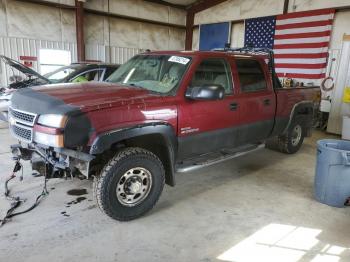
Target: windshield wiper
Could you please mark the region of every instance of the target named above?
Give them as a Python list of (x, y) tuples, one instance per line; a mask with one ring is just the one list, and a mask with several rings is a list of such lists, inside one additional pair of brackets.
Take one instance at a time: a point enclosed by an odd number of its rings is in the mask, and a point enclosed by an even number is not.
[(126, 84), (123, 83), (123, 85), (125, 85), (138, 88), (142, 89), (146, 89), (144, 87), (137, 85), (133, 83), (126, 83), (128, 84), (124, 83)]

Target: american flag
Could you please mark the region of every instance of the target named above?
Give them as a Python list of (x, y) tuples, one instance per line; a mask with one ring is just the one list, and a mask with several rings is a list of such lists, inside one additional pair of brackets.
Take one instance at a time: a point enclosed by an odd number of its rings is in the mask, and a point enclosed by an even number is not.
[(272, 49), (273, 47), (275, 30), (276, 16), (268, 16), (264, 17), (249, 19), (245, 20), (245, 46), (250, 45), (254, 47), (261, 47), (268, 48)]
[(307, 11), (267, 17), (250, 19), (246, 20), (245, 41), (245, 45), (251, 44), (255, 47), (266, 47), (274, 49), (275, 57), (275, 66), (278, 77), (284, 77), (304, 79), (323, 79), (325, 75), (327, 65), (328, 49), (335, 9), (325, 9), (320, 10)]

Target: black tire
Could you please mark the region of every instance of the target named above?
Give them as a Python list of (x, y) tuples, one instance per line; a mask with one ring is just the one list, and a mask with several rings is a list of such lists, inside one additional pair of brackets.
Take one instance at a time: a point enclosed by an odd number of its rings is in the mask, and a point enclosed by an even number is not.
[[(266, 147), (270, 149), (276, 150), (287, 154), (293, 154), (297, 152), (299, 150), (303, 143), (306, 131), (302, 120), (300, 117), (296, 117), (291, 123), (288, 128), (286, 134), (281, 135), (271, 139), (266, 143)], [(296, 139), (296, 129), (300, 130), (300, 137), (298, 134), (298, 139)]]
[[(165, 173), (163, 165), (159, 158), (151, 152), (140, 148), (126, 148), (117, 153), (105, 166), (101, 172), (100, 176), (94, 179), (94, 192), (99, 208), (105, 213), (112, 218), (121, 221), (128, 221), (139, 217), (152, 209), (158, 200), (163, 190), (165, 179)], [(139, 168), (146, 170), (151, 182), (149, 183), (148, 194), (144, 195), (144, 199), (140, 199), (140, 202), (132, 206), (127, 206), (127, 196), (124, 201), (118, 191), (118, 197), (117, 195), (117, 190), (120, 190), (122, 180), (127, 184), (125, 181), (125, 176), (130, 173), (130, 170), (136, 170)]]

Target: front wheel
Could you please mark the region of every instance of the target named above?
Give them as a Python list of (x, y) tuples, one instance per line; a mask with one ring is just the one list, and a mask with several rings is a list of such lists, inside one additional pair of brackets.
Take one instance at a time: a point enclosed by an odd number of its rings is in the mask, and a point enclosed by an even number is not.
[(95, 180), (95, 195), (99, 208), (109, 216), (117, 220), (124, 221), (131, 220), (143, 215), (148, 211), (151, 210), (158, 200), (164, 187), (165, 173), (163, 165), (159, 158), (151, 152), (140, 148), (126, 148), (117, 153), (102, 170), (100, 177)]

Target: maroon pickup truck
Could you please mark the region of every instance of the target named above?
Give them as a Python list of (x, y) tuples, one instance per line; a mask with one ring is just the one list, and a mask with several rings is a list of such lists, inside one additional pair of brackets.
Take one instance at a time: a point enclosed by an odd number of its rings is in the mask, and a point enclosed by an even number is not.
[(48, 176), (76, 175), (94, 179), (94, 191), (99, 207), (109, 216), (118, 220), (129, 220), (139, 217), (152, 208), (160, 197), (164, 184), (175, 186), (175, 173), (205, 166), (238, 156), (265, 146), (287, 153), (296, 153), (302, 144), (304, 137), (310, 134), (314, 109), (318, 102), (320, 91), (318, 87), (283, 89), (275, 73), (272, 52), (255, 49), (227, 49), (219, 51), (203, 52), (171, 51), (143, 53), (132, 58), (113, 73), (105, 83), (58, 84), (51, 88), (39, 87), (19, 90), (13, 96), (9, 113), (10, 131), (20, 142), (12, 147), (13, 154), (18, 158), (32, 161), (32, 168)]

